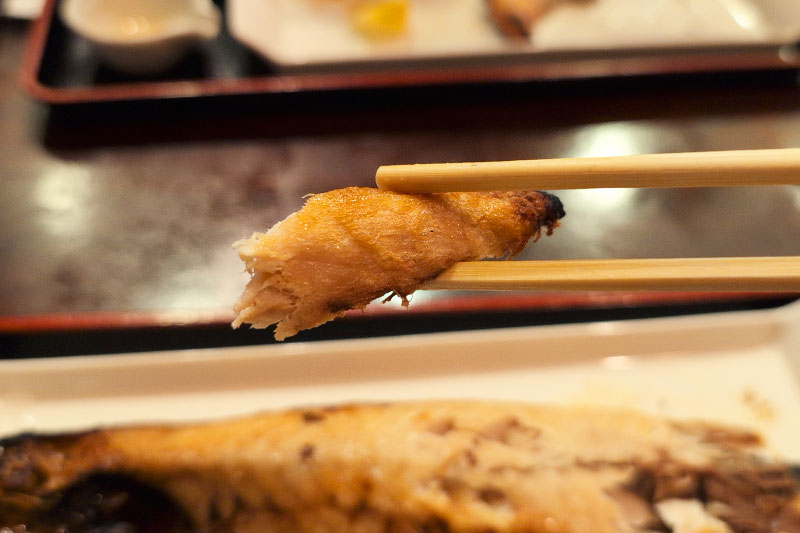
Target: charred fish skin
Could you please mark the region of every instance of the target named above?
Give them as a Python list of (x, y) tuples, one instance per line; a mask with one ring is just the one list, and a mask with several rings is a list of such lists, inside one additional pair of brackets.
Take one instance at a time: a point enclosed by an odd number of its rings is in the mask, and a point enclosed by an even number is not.
[(31, 533), (187, 533), (198, 531), (182, 508), (166, 493), (126, 472), (119, 455), (110, 447), (103, 431), (96, 431), (59, 435), (38, 435), (27, 433), (0, 440), (0, 531)]
[[(26, 526), (28, 531), (150, 531), (344, 533), (413, 533), (439, 531), (455, 533), (550, 533), (556, 523), (561, 531), (611, 533), (670, 531), (661, 509), (663, 502), (692, 502), (710, 519), (721, 520), (732, 533), (795, 533), (800, 525), (800, 490), (787, 465), (757, 458), (760, 444), (753, 434), (707, 426), (690, 426), (627, 412), (472, 402), (425, 402), (421, 403), (302, 409), (197, 425), (118, 428), (65, 436), (26, 436), (4, 441), (0, 465), (0, 527)], [(142, 514), (161, 521), (159, 526), (139, 521)]]
[(560, 225), (560, 220), (567, 215), (560, 199), (554, 194), (542, 191), (508, 191), (494, 194), (501, 194), (515, 202), (517, 213), (530, 224), (530, 236), (508, 255), (512, 257), (521, 251), (529, 240), (537, 241), (540, 237), (543, 228), (547, 236), (552, 235), (554, 229)]
[(113, 455), (105, 452), (100, 431), (63, 435), (38, 435), (27, 433), (0, 440), (0, 519), (0, 527), (10, 527), (24, 523), (28, 529), (57, 530), (56, 522), (68, 522), (70, 517), (62, 516), (60, 505), (64, 488), (69, 486), (94, 472), (98, 472), (112, 466)]

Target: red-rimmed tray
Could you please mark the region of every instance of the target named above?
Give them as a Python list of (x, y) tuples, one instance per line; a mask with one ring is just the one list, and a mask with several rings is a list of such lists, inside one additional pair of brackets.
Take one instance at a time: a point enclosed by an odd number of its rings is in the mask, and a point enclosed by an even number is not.
[[(363, 311), (350, 311), (346, 317), (355, 320), (364, 315), (369, 317), (384, 316), (401, 318), (411, 316), (466, 313), (571, 311), (578, 310), (633, 309), (647, 307), (726, 304), (735, 303), (776, 302), (776, 305), (800, 296), (792, 293), (721, 292), (709, 291), (704, 292), (650, 291), (631, 292), (618, 291), (612, 292), (526, 293), (488, 293), (480, 295), (448, 298), (416, 304), (412, 302), (408, 309), (399, 309), (395, 306), (372, 304)], [(6, 316), (0, 316), (0, 333), (27, 333), (128, 328), (218, 325), (232, 322), (233, 312), (217, 311), (178, 310), (146, 311), (109, 311)]]
[(281, 71), (253, 53), (226, 33), (188, 58), (172, 71), (155, 77), (135, 78), (119, 75), (99, 65), (81, 40), (67, 30), (56, 15), (57, 0), (47, 0), (41, 17), (34, 23), (21, 74), (23, 84), (33, 97), (51, 104), (73, 104), (99, 102), (329, 91), (410, 87), (441, 87), (476, 84), (588, 79), (648, 75), (800, 69), (800, 55), (795, 44), (749, 44), (723, 47), (715, 46), (586, 52), (554, 52), (529, 56), (494, 58), (490, 61), (477, 58), (448, 61), (423, 61), (368, 68), (359, 65), (334, 69), (308, 69), (302, 72)]

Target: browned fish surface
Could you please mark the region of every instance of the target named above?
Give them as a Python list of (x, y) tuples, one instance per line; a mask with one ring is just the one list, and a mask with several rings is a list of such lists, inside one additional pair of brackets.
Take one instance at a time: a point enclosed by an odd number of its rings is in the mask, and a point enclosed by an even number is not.
[(455, 193), (413, 195), (354, 187), (313, 195), (301, 210), (277, 224), (266, 233), (257, 233), (235, 245), (252, 278), (235, 308), (234, 327), (246, 322), (262, 328), (278, 322), (274, 336), (280, 340), (333, 319), (350, 309), (360, 309), (387, 293), (393, 293), (404, 299), (421, 285), (457, 262), (515, 255), (520, 252), (531, 238), (538, 239), (543, 228), (549, 234), (564, 214), (560, 201), (554, 196), (540, 192)]
[(556, 5), (565, 1), (587, 1), (585, 0), (487, 0), (489, 9), (494, 22), (504, 34), (511, 37), (524, 38), (529, 37), (532, 28), (536, 22)]
[(428, 402), (422, 403), (297, 410), (200, 425), (111, 429), (58, 437), (24, 436), (2, 442), (0, 466), (0, 527), (39, 532), (124, 532), (149, 531), (343, 533), (524, 533), (592, 533), (667, 531), (678, 533), (792, 533), (800, 531), (800, 492), (786, 465), (763, 458), (758, 438), (749, 432), (700, 424), (680, 424), (631, 412), (472, 402)]

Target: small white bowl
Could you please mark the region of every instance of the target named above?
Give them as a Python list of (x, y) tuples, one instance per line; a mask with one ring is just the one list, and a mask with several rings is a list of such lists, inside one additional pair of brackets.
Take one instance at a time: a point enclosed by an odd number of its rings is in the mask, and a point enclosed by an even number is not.
[(113, 68), (127, 73), (140, 74), (156, 73), (172, 66), (193, 46), (199, 42), (215, 38), (221, 29), (221, 16), (219, 10), (210, 0), (63, 0), (60, 7), (60, 14), (65, 24), (73, 31), (93, 43), (102, 59)]

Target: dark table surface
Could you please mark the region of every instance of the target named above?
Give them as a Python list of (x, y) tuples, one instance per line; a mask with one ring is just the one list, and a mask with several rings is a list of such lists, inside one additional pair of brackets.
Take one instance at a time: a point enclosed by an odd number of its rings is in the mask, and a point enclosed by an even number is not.
[[(380, 164), (612, 155), (643, 153), (791, 147), (800, 145), (800, 92), (796, 71), (498, 85), (395, 91), (220, 99), (50, 108), (29, 99), (17, 83), (27, 25), (8, 20), (0, 22), (0, 313), (6, 327), (31, 317), (137, 313), (184, 317), (188, 322), (225, 318), (247, 279), (230, 243), (257, 230), (263, 230), (302, 205), (303, 195), (344, 186), (374, 184), (374, 171)], [(569, 215), (555, 235), (527, 248), (522, 259), (800, 255), (800, 187), (565, 191), (560, 194)], [(448, 293), (419, 294), (418, 305), (462, 296)]]

